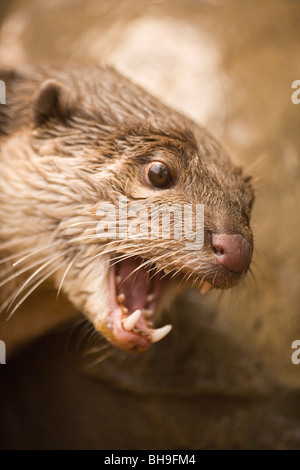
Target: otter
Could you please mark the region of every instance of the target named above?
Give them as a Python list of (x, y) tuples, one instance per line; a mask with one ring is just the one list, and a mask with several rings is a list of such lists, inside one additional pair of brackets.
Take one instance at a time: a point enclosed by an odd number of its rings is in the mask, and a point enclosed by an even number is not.
[[(6, 104), (0, 106), (0, 234), (1, 314), (9, 318), (38, 287), (49, 280), (58, 291), (64, 292), (72, 305), (92, 322), (96, 330), (118, 348), (129, 351), (143, 351), (170, 332), (172, 324), (154, 329), (161, 311), (169, 306), (175, 295), (188, 285), (193, 285), (204, 294), (211, 289), (227, 289), (236, 286), (245, 276), (250, 266), (253, 249), (253, 236), (250, 223), (254, 194), (250, 176), (244, 175), (241, 168), (234, 165), (221, 145), (203, 128), (185, 116), (170, 108), (110, 67), (69, 65), (65, 67), (48, 65), (22, 66), (15, 70), (0, 69), (0, 78), (6, 85)], [(191, 248), (186, 239), (151, 237), (111, 237), (108, 229), (106, 238), (99, 236), (99, 207), (117, 207), (121, 196), (130, 204), (141, 203), (147, 208), (164, 204), (178, 207), (204, 205), (203, 244), (198, 250)], [(129, 220), (134, 224), (147, 223), (146, 211), (136, 211)], [(34, 315), (35, 305), (30, 305), (29, 330), (37, 317), (43, 322), (43, 310)], [(171, 214), (170, 223), (174, 229), (175, 216)]]

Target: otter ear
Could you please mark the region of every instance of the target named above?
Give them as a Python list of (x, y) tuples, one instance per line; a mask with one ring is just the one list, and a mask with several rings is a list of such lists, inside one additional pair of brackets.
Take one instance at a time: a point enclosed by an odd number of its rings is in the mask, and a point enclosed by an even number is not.
[(36, 125), (42, 125), (49, 119), (52, 117), (57, 117), (58, 119), (65, 120), (70, 117), (75, 108), (76, 100), (76, 95), (70, 88), (61, 82), (55, 79), (48, 79), (42, 83), (42, 84), (34, 97), (33, 104), (33, 119)]

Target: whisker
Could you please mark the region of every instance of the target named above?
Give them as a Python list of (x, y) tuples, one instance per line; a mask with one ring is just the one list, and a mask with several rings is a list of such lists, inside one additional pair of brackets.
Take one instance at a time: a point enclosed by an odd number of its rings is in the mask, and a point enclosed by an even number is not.
[(91, 240), (95, 240), (95, 243), (98, 242), (99, 239), (98, 238), (96, 235), (84, 235), (76, 237), (75, 237), (71, 239), (66, 241), (65, 244), (68, 244), (80, 241)]
[(58, 245), (58, 242), (52, 242), (51, 244), (45, 245), (42, 247), (33, 251), (31, 249), (30, 252), (25, 256), (24, 256), (17, 261), (12, 264), (13, 267), (17, 267), (16, 266), (32, 256), (33, 256), (42, 251), (44, 251), (44, 250), (55, 246)]
[[(116, 256), (110, 260), (112, 265), (116, 264), (119, 262), (132, 257), (135, 255), (136, 256), (145, 256), (148, 252), (151, 253), (153, 249), (150, 249), (146, 250), (143, 248), (139, 247), (139, 248), (135, 250), (131, 250), (131, 252), (130, 253), (116, 254)], [(128, 249), (127, 245), (126, 248), (127, 249)]]
[[(28, 242), (32, 242), (32, 245), (34, 245), (34, 240), (36, 240), (38, 244), (45, 236), (48, 242), (49, 238), (49, 233), (39, 232), (38, 234), (27, 235), (27, 236), (21, 237), (20, 238), (19, 233), (17, 237), (13, 237), (6, 241), (0, 243), (0, 252), (9, 249), (17, 245), (24, 244), (26, 245)], [(54, 241), (55, 239), (55, 233), (56, 235), (58, 231), (58, 227), (57, 229), (53, 230), (52, 235)], [(23, 253), (22, 252), (17, 254), (19, 255)], [(27, 248), (26, 250), (23, 251), (27, 251)]]
[(20, 253), (15, 253), (5, 257), (0, 260), (0, 264), (2, 264), (12, 260), (19, 257), (20, 255), (25, 254), (26, 254), (31, 251), (31, 249), (27, 249)]
[[(48, 272), (25, 294), (15, 306), (8, 316), (7, 321), (10, 319), (15, 312), (20, 306), (29, 296), (35, 290), (48, 278), (53, 274), (59, 269), (63, 266), (64, 263), (61, 264), (61, 265), (57, 267), (57, 266), (49, 272)], [(11, 306), (14, 301), (14, 299), (11, 304)]]
[(93, 224), (96, 225), (100, 222), (98, 221), (93, 221), (89, 220), (87, 221), (79, 222), (71, 224), (66, 226), (65, 228), (71, 228), (77, 226), (85, 225), (89, 225)]
[(105, 354), (101, 355), (101, 357), (94, 361), (92, 361), (86, 366), (89, 368), (91, 368), (96, 366), (100, 364), (106, 359), (112, 356), (116, 351), (115, 349), (111, 349)]
[(65, 270), (59, 285), (57, 293), (56, 299), (58, 299), (60, 293), (64, 282), (69, 271), (77, 259), (78, 259), (79, 255), (78, 253), (71, 261), (68, 265), (66, 269)]
[[(95, 346), (91, 347), (84, 352), (84, 357), (87, 357), (91, 355), (98, 354), (103, 351), (111, 347), (111, 345), (107, 343), (106, 343), (99, 346)], [(99, 333), (96, 334), (99, 336)]]
[(11, 303), (10, 303), (8, 308), (10, 308), (12, 304), (14, 301), (22, 291), (27, 286), (30, 281), (36, 277), (36, 275), (57, 259), (63, 256), (65, 256), (64, 255), (60, 253), (60, 254), (53, 258), (53, 257), (41, 266), (30, 275), (18, 290), (14, 298)]
[(36, 261), (33, 263), (17, 271), (12, 273), (11, 275), (7, 277), (2, 281), (0, 283), (0, 287), (2, 287), (7, 283), (12, 280), (16, 278), (33, 268), (42, 263), (43, 261), (48, 260), (50, 255), (48, 255), (48, 256)]

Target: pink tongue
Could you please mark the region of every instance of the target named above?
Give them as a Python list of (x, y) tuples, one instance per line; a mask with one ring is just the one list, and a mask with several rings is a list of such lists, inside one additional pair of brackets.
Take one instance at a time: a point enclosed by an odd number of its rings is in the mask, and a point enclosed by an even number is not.
[(125, 299), (124, 303), (129, 310), (129, 314), (133, 312), (137, 309), (143, 309), (146, 303), (147, 292), (150, 286), (147, 271), (144, 267), (139, 267), (141, 263), (133, 258), (131, 258), (126, 260), (119, 263), (116, 267), (116, 276), (120, 276), (122, 280), (119, 288), (119, 292), (125, 294)]

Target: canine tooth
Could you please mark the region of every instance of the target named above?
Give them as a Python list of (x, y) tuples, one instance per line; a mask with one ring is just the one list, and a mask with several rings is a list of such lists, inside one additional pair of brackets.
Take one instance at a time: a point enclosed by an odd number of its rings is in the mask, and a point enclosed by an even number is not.
[(130, 331), (134, 328), (142, 313), (142, 311), (138, 309), (137, 309), (127, 318), (123, 320), (123, 327), (126, 331)]
[(116, 276), (116, 283), (117, 287), (119, 287), (122, 281), (122, 280), (121, 276)]
[(118, 295), (117, 298), (118, 303), (122, 303), (124, 301), (125, 297), (126, 296), (122, 293)]
[(151, 331), (151, 342), (154, 343), (159, 341), (163, 338), (171, 331), (172, 327), (172, 325), (168, 324), (170, 325), (165, 325), (164, 327), (154, 330)]
[(200, 293), (204, 295), (207, 292), (213, 287), (209, 282), (205, 281), (204, 282), (200, 290)]
[(153, 293), (149, 293), (151, 294), (148, 294), (146, 298), (147, 302), (152, 302), (154, 300), (155, 296), (155, 294)]
[(128, 308), (124, 306), (121, 307), (123, 314), (127, 314), (128, 312)]

